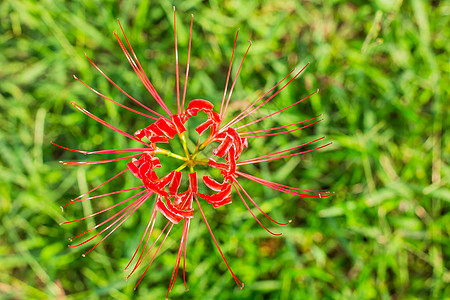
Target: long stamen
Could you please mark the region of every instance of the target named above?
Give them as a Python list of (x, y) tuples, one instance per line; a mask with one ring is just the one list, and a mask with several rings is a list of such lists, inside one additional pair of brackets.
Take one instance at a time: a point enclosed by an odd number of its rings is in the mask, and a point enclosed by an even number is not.
[(238, 165), (242, 165), (258, 163), (263, 162), (276, 160), (280, 159), (294, 156), (299, 155), (317, 150), (328, 146), (332, 144), (332, 142), (331, 142), (327, 144), (316, 148), (295, 153), (277, 157), (250, 161), (240, 162), (236, 164)]
[(181, 112), (184, 112), (184, 107), (186, 94), (188, 78), (189, 70), (190, 59), (191, 47), (192, 36), (193, 20), (194, 16), (192, 13), (191, 16), (190, 34), (189, 38), (188, 55), (186, 68), (186, 72), (184, 85), (182, 101), (181, 108)]
[(84, 82), (75, 75), (73, 75), (74, 79), (75, 79), (81, 83), (89, 89), (101, 97), (111, 102), (137, 114), (156, 120), (157, 120), (157, 118), (140, 112), (126, 106), (108, 97), (107, 97), (91, 87)]
[[(149, 232), (148, 235), (146, 242), (144, 246), (144, 250), (148, 242), (148, 240), (153, 230), (153, 227), (155, 223), (156, 216), (157, 210), (156, 203), (155, 203), (152, 213), (147, 226), (143, 235), (137, 247), (135, 252), (127, 265), (124, 270), (128, 270), (127, 269), (134, 259), (143, 241), (143, 240), (147, 234), (148, 230)], [(149, 231), (150, 226), (151, 227), (150, 231)]]
[(229, 127), (245, 118), (252, 113), (260, 108), (276, 96), (304, 71), (309, 64), (309, 63), (303, 67), (296, 75), (283, 86), (276, 92), (271, 96), (256, 107), (252, 109), (251, 110), (235, 120), (228, 125), (223, 127), (221, 130), (222, 131), (227, 128), (224, 127)]
[(256, 135), (246, 136), (246, 138), (250, 138), (265, 137), (279, 135), (289, 133), (307, 128), (316, 124), (324, 120), (325, 119), (320, 119), (322, 120), (319, 120), (310, 124), (297, 128), (285, 131), (272, 133), (264, 134), (260, 135)]
[(260, 226), (264, 228), (267, 232), (273, 235), (278, 236), (282, 235), (282, 233), (274, 233), (265, 227), (260, 221), (254, 214), (244, 199), (239, 191), (239, 189), (233, 183), (233, 185), (239, 196), (243, 202), (247, 209), (251, 214), (256, 221), (257, 221)]
[(239, 32), (240, 29), (238, 28), (235, 39), (232, 53), (228, 70), (227, 78), (224, 90), (223, 98), (222, 98), (220, 111), (219, 115), (222, 115), (223, 107), (227, 91), (228, 84), (230, 76), (235, 50), (236, 45)]
[(176, 86), (177, 98), (177, 102), (178, 114), (181, 114), (180, 103), (180, 97), (179, 78), (179, 71), (178, 58), (177, 39), (176, 19), (175, 6), (173, 6), (174, 27), (174, 34), (175, 48), (175, 52), (176, 72)]
[(184, 246), (183, 263), (183, 279), (186, 291), (190, 290), (187, 287), (185, 271), (186, 255), (187, 243), (189, 231), (190, 221), (190, 219), (186, 219), (188, 224), (187, 223), (186, 235), (184, 243), (185, 243)]
[[(155, 240), (149, 248), (145, 254), (143, 254), (144, 249), (145, 250), (145, 246), (144, 248), (142, 251), (140, 256), (133, 269), (127, 277), (128, 279), (140, 265), (145, 258), (150, 252), (153, 248), (168, 226), (168, 225), (172, 222), (168, 221), (163, 229)], [(149, 237), (151, 235), (148, 235), (148, 239)], [(173, 223), (172, 224), (173, 226)]]
[[(136, 187), (118, 191), (108, 193), (100, 195), (90, 197), (72, 201), (66, 204), (61, 208), (63, 209), (69, 205), (79, 202), (84, 201), (100, 198), (116, 194), (134, 190), (142, 188), (144, 188), (144, 186), (138, 186), (140, 187)], [(70, 222), (64, 222), (59, 224), (62, 224), (74, 222), (72, 221)], [(142, 191), (141, 193), (145, 192), (146, 191)], [(132, 199), (130, 198), (125, 201)], [(109, 209), (113, 207), (108, 208)], [(134, 197), (137, 195), (133, 196)]]
[(237, 180), (235, 180), (235, 182), (248, 198), (257, 209), (266, 217), (271, 221), (279, 225), (287, 225), (291, 223), (292, 221), (293, 220), (289, 220), (289, 221), (285, 223), (281, 223), (276, 221), (273, 219), (258, 206), (257, 204), (250, 196)]
[[(118, 224), (105, 236), (95, 245), (82, 255), (84, 257), (90, 252), (93, 250), (108, 237), (119, 227), (144, 203), (148, 198), (148, 197), (144, 199), (136, 206), (136, 207), (125, 216), (122, 216), (123, 220)], [(107, 229), (120, 219), (119, 219), (113, 223), (103, 230), (103, 231)]]
[[(306, 190), (289, 186), (284, 185), (266, 180), (247, 174), (240, 171), (236, 171), (237, 174), (255, 182), (259, 183), (268, 187), (282, 192), (301, 197), (308, 198), (323, 198), (331, 196), (334, 193), (327, 195), (324, 196), (320, 193), (330, 193), (327, 191), (314, 191)], [(313, 195), (301, 193), (295, 191), (302, 191), (306, 192), (319, 193), (318, 195)]]
[(72, 105), (77, 109), (86, 115), (90, 117), (105, 126), (129, 138), (139, 142), (149, 147), (151, 147), (150, 145), (125, 132), (113, 126), (101, 119), (91, 113), (85, 109), (74, 102), (71, 102)]
[[(319, 92), (318, 91), (317, 89), (316, 91), (307, 96), (300, 100), (278, 111), (265, 116), (260, 118), (256, 120), (240, 126), (234, 129), (238, 130), (242, 128), (246, 127), (259, 122), (273, 116), (282, 112), (304, 101), (313, 95)], [(237, 122), (241, 120), (236, 121)]]
[(315, 119), (323, 115), (321, 113), (320, 115), (309, 119), (287, 125), (265, 129), (250, 131), (246, 132), (242, 132), (238, 133), (242, 136), (242, 135), (253, 134), (263, 132), (271, 131), (289, 127), (301, 124)]
[[(109, 179), (103, 183), (92, 189), (86, 193), (83, 194), (71, 200), (72, 202), (77, 200), (85, 196), (101, 187), (107, 183), (118, 177), (122, 174), (126, 172), (129, 169), (127, 168), (126, 168), (120, 172)], [(60, 208), (63, 209), (63, 207)]]
[[(77, 245), (71, 246), (73, 245), (68, 246), (72, 248), (77, 247), (84, 244), (88, 242), (109, 228), (116, 223), (134, 208), (138, 206), (143, 200), (144, 199), (146, 199), (147, 194), (145, 194), (138, 199), (134, 201), (126, 207), (121, 210), (106, 220), (98, 224), (84, 232), (70, 239), (70, 241), (74, 241), (73, 240), (82, 236), (103, 225), (107, 223), (116, 218), (118, 219), (115, 221), (100, 232), (95, 235), (87, 240)], [(123, 215), (120, 218), (119, 215)]]
[(101, 164), (106, 163), (128, 159), (140, 156), (144, 153), (140, 153), (134, 155), (118, 158), (106, 160), (96, 161), (58, 161), (61, 163), (65, 165), (84, 165)]
[(172, 224), (169, 228), (166, 235), (165, 234), (164, 238), (159, 246), (156, 251), (151, 261), (141, 277), (138, 282), (134, 288), (134, 290), (135, 290), (145, 275), (155, 258), (160, 249), (167, 237), (174, 225), (173, 222)]
[[(84, 53), (86, 57), (95, 68), (112, 84), (118, 89), (126, 96), (137, 104), (149, 111), (160, 117), (164, 117), (162, 115), (151, 109), (143, 104), (127, 93), (121, 88), (104, 73), (92, 60), (88, 57), (86, 53)], [(154, 117), (152, 117), (150, 118), (156, 119), (158, 119)]]
[(230, 272), (236, 283), (239, 287), (241, 290), (244, 286), (244, 285), (238, 278), (234, 273), (230, 267), (225, 257), (222, 252), (218, 243), (212, 231), (206, 218), (202, 208), (198, 199), (196, 195), (194, 194), (195, 199), (197, 203), (203, 218), (205, 222), (215, 244), (220, 253)]
[(249, 41), (250, 44), (249, 45), (246, 52), (245, 53), (242, 60), (235, 77), (232, 84), (224, 109), (221, 115), (221, 119), (223, 119), (226, 113), (229, 102), (234, 88), (236, 82), (241, 69), (247, 54), (249, 50), (252, 45), (252, 43), (253, 42)]
[(172, 115), (170, 111), (164, 102), (161, 98), (156, 91), (145, 73), (126, 36), (119, 20), (118, 20), (121, 30), (127, 43), (133, 58), (130, 55), (123, 44), (121, 40), (114, 30), (114, 34), (119, 43), (119, 44), (135, 72), (141, 80), (141, 81), (160, 106), (164, 109), (169, 116)]
[(313, 143), (323, 139), (326, 137), (322, 137), (317, 139), (294, 147), (276, 152), (265, 155), (258, 157), (254, 158), (239, 162), (240, 163), (242, 163), (254, 161), (264, 158), (272, 156), (297, 149)]
[(171, 280), (170, 281), (167, 293), (166, 298), (168, 298), (169, 292), (174, 289), (172, 288), (174, 287), (177, 276), (178, 271), (181, 260), (181, 255), (185, 244), (185, 240), (187, 232), (186, 231), (188, 226), (187, 221), (189, 219), (185, 219), (185, 224), (184, 222), (182, 237), (180, 241), (180, 244), (176, 260), (173, 271)]
[(90, 151), (73, 149), (62, 146), (55, 143), (51, 141), (50, 143), (60, 148), (70, 151), (85, 154), (83, 155), (94, 154), (110, 154), (121, 153), (136, 152), (140, 152), (147, 151), (152, 153), (153, 155), (153, 151), (148, 150), (152, 148), (133, 148), (115, 149), (111, 149), (95, 151)]
[(226, 124), (223, 128), (225, 129), (233, 125), (235, 121), (236, 120), (246, 113), (246, 112), (252, 108), (261, 100), (265, 97), (271, 92), (287, 78), (295, 71), (295, 68), (290, 72), (281, 80), (274, 86), (269, 90), (266, 92), (256, 100), (244, 110)]

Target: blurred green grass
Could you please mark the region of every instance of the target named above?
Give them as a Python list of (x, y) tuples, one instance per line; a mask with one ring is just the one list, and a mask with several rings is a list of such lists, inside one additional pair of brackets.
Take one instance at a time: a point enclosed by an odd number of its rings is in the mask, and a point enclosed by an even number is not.
[[(204, 206), (214, 231), (234, 271), (246, 285), (242, 291), (237, 288), (212, 243), (203, 221), (195, 216), (189, 236), (187, 272), (190, 291), (186, 293), (180, 278), (171, 294), (172, 299), (374, 299), (442, 299), (450, 296), (449, 189), (449, 72), (450, 4), (445, 1), (375, 1), (370, 4), (363, 1), (198, 1), (53, 1), (5, 0), (0, 3), (0, 109), (2, 113), (0, 120), (0, 299), (42, 299), (66, 297), (72, 299), (127, 298), (160, 299), (164, 297), (173, 267), (181, 230), (176, 229), (136, 292), (132, 290), (140, 274), (125, 282), (123, 268), (133, 253), (146, 224), (151, 206), (141, 209), (99, 247), (85, 258), (81, 257), (82, 250), (66, 248), (68, 238), (88, 227), (90, 222), (60, 227), (59, 223), (124, 199), (124, 195), (70, 208), (63, 215), (58, 207), (124, 168), (119, 164), (84, 167), (68, 167), (57, 164), (60, 159), (79, 160), (86, 158), (49, 145), (51, 141), (76, 149), (105, 149), (131, 146), (131, 142), (74, 110), (69, 102), (74, 100), (98, 116), (129, 132), (146, 126), (145, 120), (105, 102), (72, 78), (72, 73), (104, 94), (123, 103), (130, 103), (90, 66), (84, 51), (122, 88), (148, 105), (153, 102), (126, 61), (111, 31), (119, 29), (116, 18), (120, 18), (134, 49), (158, 92), (168, 103), (174, 103), (174, 76), (172, 4), (177, 5), (180, 61), (185, 62), (191, 12), (195, 15), (188, 99), (199, 98), (209, 99), (216, 104), (220, 101), (235, 32), (241, 27), (236, 60), (241, 59), (250, 38), (253, 43), (234, 92), (231, 109), (235, 114), (248, 102), (272, 86), (293, 68), (311, 63), (304, 75), (278, 96), (272, 105), (260, 111), (261, 116), (288, 105), (320, 87), (319, 94), (263, 125), (282, 125), (324, 113), (326, 121), (293, 135), (253, 142), (248, 157), (309, 141), (324, 134), (335, 143), (331, 147), (287, 161), (245, 168), (249, 173), (295, 186), (313, 189), (325, 188), (337, 193), (333, 197), (311, 200), (289, 197), (247, 182), (243, 185), (275, 219), (295, 219), (291, 225), (281, 229), (285, 236), (273, 239), (257, 224), (235, 196), (233, 204), (217, 210)], [(104, 191), (133, 187), (138, 183), (129, 174)]]

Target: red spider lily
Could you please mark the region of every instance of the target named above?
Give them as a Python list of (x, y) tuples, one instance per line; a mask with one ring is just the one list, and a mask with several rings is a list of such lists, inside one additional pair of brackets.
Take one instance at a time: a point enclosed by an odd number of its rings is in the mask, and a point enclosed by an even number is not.
[[(74, 107), (98, 122), (123, 135), (141, 144), (140, 148), (113, 149), (96, 151), (75, 150), (52, 143), (67, 150), (85, 154), (104, 154), (129, 153), (130, 155), (112, 159), (82, 162), (62, 162), (63, 164), (80, 165), (108, 163), (116, 161), (125, 161), (126, 168), (105, 182), (67, 203), (62, 209), (70, 204), (134, 190), (136, 194), (112, 206), (79, 219), (62, 223), (63, 224), (75, 222), (95, 216), (121, 205), (127, 205), (112, 216), (88, 230), (74, 237), (71, 241), (97, 229), (103, 228), (91, 237), (71, 247), (78, 247), (106, 233), (100, 241), (83, 254), (84, 256), (95, 248), (122, 224), (149, 199), (156, 199), (147, 226), (136, 250), (126, 268), (134, 262), (134, 266), (127, 278), (132, 275), (152, 251), (153, 255), (146, 269), (137, 283), (135, 289), (151, 265), (174, 225), (184, 221), (182, 234), (175, 264), (167, 294), (172, 290), (177, 276), (180, 263), (183, 255), (183, 279), (187, 290), (185, 274), (186, 251), (190, 221), (194, 214), (193, 202), (195, 201), (215, 244), (234, 279), (241, 289), (244, 285), (233, 272), (224, 256), (204, 214), (199, 199), (203, 199), (215, 208), (231, 203), (233, 189), (257, 222), (268, 232), (274, 236), (282, 233), (274, 233), (264, 226), (250, 208), (247, 201), (251, 202), (268, 220), (279, 225), (286, 225), (291, 222), (281, 223), (274, 220), (262, 210), (240, 183), (241, 179), (247, 179), (281, 192), (305, 198), (326, 197), (332, 195), (325, 191), (316, 191), (297, 188), (266, 180), (243, 172), (240, 167), (244, 165), (268, 162), (302, 154), (326, 147), (332, 143), (305, 150), (300, 149), (306, 146), (318, 142), (324, 137), (291, 148), (240, 161), (241, 153), (249, 146), (248, 139), (285, 134), (309, 127), (321, 121), (321, 115), (299, 122), (277, 127), (245, 132), (244, 128), (276, 115), (309, 98), (313, 93), (278, 111), (239, 126), (235, 126), (270, 101), (304, 71), (307, 65), (295, 74), (292, 78), (282, 85), (294, 71), (294, 69), (273, 87), (252, 103), (243, 111), (223, 125), (227, 110), (236, 81), (251, 44), (245, 53), (229, 90), (228, 86), (239, 29), (236, 35), (219, 112), (214, 112), (214, 106), (211, 102), (201, 99), (190, 100), (185, 110), (192, 33), (193, 15), (191, 20), (188, 56), (182, 97), (180, 92), (175, 10), (174, 8), (177, 112), (173, 113), (158, 94), (145, 73), (119, 22), (126, 46), (115, 31), (114, 34), (129, 63), (146, 88), (167, 115), (162, 115), (146, 106), (128, 94), (118, 86), (88, 57), (93, 66), (113, 85), (133, 101), (149, 112), (142, 113), (119, 103), (105, 96), (92, 88), (75, 76), (74, 78), (103, 98), (133, 112), (152, 120), (151, 125), (136, 131), (133, 136), (117, 128), (92, 114), (73, 102)], [(95, 196), (83, 198), (128, 171), (143, 183), (136, 187)], [(200, 113), (206, 116), (206, 120), (194, 129), (200, 136), (194, 151), (189, 151), (186, 143), (187, 121)], [(196, 166), (201, 166), (217, 169), (223, 177), (222, 182), (218, 182), (209, 175), (203, 176), (203, 184), (211, 191), (207, 193), (199, 193)], [(180, 166), (160, 178), (154, 170), (163, 167), (158, 157), (162, 155), (180, 160)], [(167, 223), (156, 239), (149, 245), (158, 212), (167, 219)], [(164, 145), (176, 137), (180, 139), (183, 149), (183, 155), (173, 153), (165, 149)], [(213, 142), (219, 145), (212, 151), (214, 157), (206, 159), (198, 159), (198, 154)], [(179, 192), (183, 169), (188, 169), (189, 184), (187, 190)], [(297, 128), (279, 131), (279, 130), (302, 124)], [(279, 89), (269, 96), (277, 88)]]

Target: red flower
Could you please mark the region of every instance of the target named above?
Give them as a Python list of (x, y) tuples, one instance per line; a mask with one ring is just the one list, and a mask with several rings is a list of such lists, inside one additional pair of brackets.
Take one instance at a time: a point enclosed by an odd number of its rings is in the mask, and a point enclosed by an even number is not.
[[(278, 111), (248, 123), (233, 127), (270, 101), (297, 77), (301, 74), (307, 65), (298, 72), (272, 95), (267, 96), (284, 82), (294, 71), (292, 71), (272, 88), (235, 117), (223, 125), (226, 113), (237, 78), (245, 58), (251, 46), (251, 42), (242, 60), (227, 96), (230, 75), (238, 33), (236, 35), (223, 96), (219, 112), (214, 111), (214, 105), (207, 100), (197, 99), (190, 101), (185, 109), (186, 90), (188, 78), (193, 16), (191, 22), (188, 56), (183, 94), (180, 98), (177, 41), (175, 13), (174, 9), (177, 104), (177, 114), (172, 112), (156, 91), (144, 71), (119, 23), (128, 48), (123, 43), (115, 31), (114, 33), (128, 61), (149, 92), (164, 111), (163, 115), (149, 108), (122, 90), (88, 58), (95, 68), (123, 93), (133, 101), (147, 110), (148, 115), (116, 102), (96, 91), (74, 76), (79, 81), (103, 98), (133, 112), (153, 120), (153, 123), (131, 135), (102, 120), (76, 104), (72, 103), (78, 110), (111, 129), (141, 144), (141, 148), (116, 149), (93, 151), (74, 150), (55, 144), (56, 146), (72, 151), (89, 154), (137, 153), (132, 155), (107, 160), (83, 162), (61, 162), (65, 164), (82, 165), (106, 163), (127, 160), (126, 168), (105, 182), (71, 201), (62, 208), (74, 203), (128, 191), (135, 190), (137, 194), (112, 206), (80, 219), (61, 223), (63, 224), (75, 222), (97, 215), (126, 203), (128, 205), (112, 216), (85, 232), (73, 237), (76, 239), (97, 228), (105, 227), (89, 239), (69, 247), (77, 247), (86, 243), (108, 231), (106, 235), (82, 256), (90, 252), (112, 233), (148, 200), (156, 199), (148, 224), (139, 244), (126, 269), (135, 261), (134, 266), (128, 278), (141, 264), (162, 236), (163, 238), (136, 286), (143, 278), (174, 225), (184, 220), (183, 230), (177, 257), (169, 287), (168, 294), (173, 287), (183, 254), (183, 278), (186, 286), (185, 271), (186, 250), (190, 221), (194, 214), (193, 201), (197, 203), (199, 210), (220, 253), (238, 286), (242, 288), (243, 284), (232, 271), (216, 240), (203, 211), (199, 198), (204, 200), (215, 208), (231, 203), (233, 188), (255, 220), (266, 230), (273, 235), (282, 234), (272, 232), (263, 225), (250, 209), (247, 200), (251, 202), (263, 215), (276, 224), (283, 225), (290, 223), (279, 223), (267, 215), (256, 203), (240, 183), (242, 177), (279, 191), (296, 196), (309, 198), (330, 196), (329, 192), (307, 190), (272, 182), (246, 173), (240, 170), (241, 166), (276, 160), (313, 151), (327, 146), (331, 143), (312, 149), (288, 153), (323, 139), (323, 137), (298, 146), (246, 160), (240, 160), (241, 155), (248, 146), (248, 139), (285, 134), (311, 126), (321, 121), (320, 116), (299, 122), (278, 127), (244, 132), (244, 128), (276, 115), (309, 98), (312, 94)], [(137, 187), (86, 198), (82, 198), (128, 171), (143, 183)], [(189, 131), (186, 122), (191, 118), (196, 116), (200, 113), (206, 115), (206, 120), (194, 129), (200, 136), (194, 151), (188, 151), (185, 133)], [(224, 178), (219, 183), (209, 175), (203, 177), (203, 182), (209, 193), (199, 193), (196, 166), (202, 166), (217, 169)], [(154, 170), (163, 167), (158, 157), (162, 155), (180, 160), (180, 166), (160, 178)], [(158, 211), (167, 219), (167, 223), (155, 241), (148, 247)], [(172, 153), (164, 148), (164, 144), (175, 138), (181, 139), (184, 155)], [(198, 158), (198, 154), (213, 142), (218, 146), (212, 151), (213, 155), (207, 160)], [(188, 169), (189, 185), (186, 191), (178, 192), (183, 175), (181, 170)], [(288, 130), (284, 128), (301, 124), (303, 126)], [(140, 249), (139, 257), (134, 261)]]

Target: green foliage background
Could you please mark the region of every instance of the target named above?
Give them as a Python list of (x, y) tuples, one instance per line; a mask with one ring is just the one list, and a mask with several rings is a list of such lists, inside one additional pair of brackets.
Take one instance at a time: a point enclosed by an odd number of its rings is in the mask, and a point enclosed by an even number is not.
[[(50, 140), (72, 148), (91, 150), (129, 147), (135, 144), (74, 110), (69, 101), (75, 101), (96, 115), (131, 133), (147, 125), (146, 120), (104, 101), (72, 78), (73, 73), (94, 88), (124, 104), (131, 103), (94, 69), (83, 55), (84, 51), (122, 88), (146, 104), (157, 107), (126, 61), (112, 33), (119, 28), (116, 18), (120, 18), (140, 60), (160, 95), (174, 107), (174, 72), (172, 4), (177, 6), (180, 59), (183, 73), (186, 59), (190, 14), (194, 13), (194, 31), (188, 99), (203, 98), (219, 104), (236, 30), (240, 27), (236, 61), (240, 60), (251, 38), (253, 43), (234, 92), (230, 112), (236, 114), (250, 101), (280, 80), (293, 68), (311, 63), (303, 75), (252, 118), (264, 115), (286, 106), (320, 88), (319, 94), (262, 125), (269, 127), (291, 123), (324, 113), (325, 120), (314, 127), (276, 138), (253, 141), (246, 155), (250, 157), (294, 146), (324, 135), (335, 143), (328, 148), (288, 160), (245, 167), (249, 173), (279, 182), (310, 189), (328, 189), (336, 193), (333, 197), (318, 199), (300, 199), (269, 190), (245, 180), (240, 180), (263, 208), (278, 220), (294, 219), (289, 226), (277, 228), (264, 221), (272, 230), (285, 232), (282, 238), (271, 237), (257, 224), (236, 196), (232, 204), (216, 210), (204, 204), (205, 212), (234, 271), (246, 285), (242, 291), (238, 289), (218, 253), (200, 216), (196, 215), (189, 235), (187, 268), (189, 292), (185, 292), (179, 277), (170, 299), (439, 299), (450, 297), (449, 188), (449, 70), (450, 6), (448, 1), (294, 1), (145, 1), (59, 1), (3, 0), (0, 4), (0, 217), (0, 298), (5, 299), (129, 299), (163, 299), (170, 279), (181, 231), (179, 227), (171, 233), (161, 253), (137, 290), (132, 290), (142, 271), (138, 272), (126, 282), (123, 270), (139, 241), (152, 207), (150, 201), (93, 252), (82, 259), (83, 248), (69, 249), (67, 239), (81, 232), (102, 218), (59, 227), (60, 222), (77, 218), (126, 198), (120, 195), (69, 207), (61, 214), (60, 206), (123, 169), (123, 163), (85, 167), (61, 166), (57, 161), (92, 159), (51, 146)], [(107, 192), (140, 184), (128, 174), (102, 190)]]

